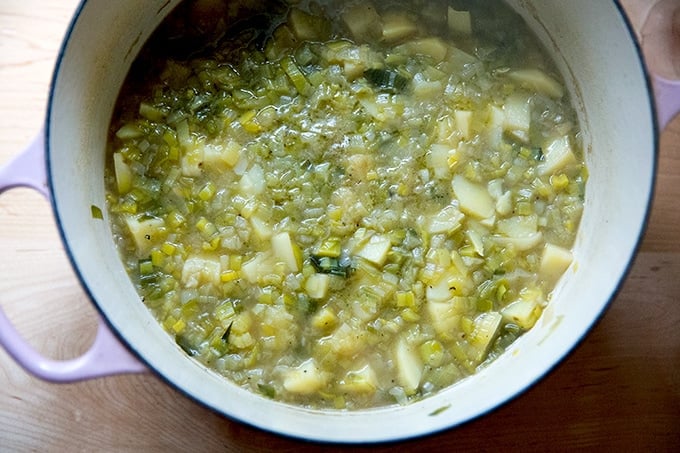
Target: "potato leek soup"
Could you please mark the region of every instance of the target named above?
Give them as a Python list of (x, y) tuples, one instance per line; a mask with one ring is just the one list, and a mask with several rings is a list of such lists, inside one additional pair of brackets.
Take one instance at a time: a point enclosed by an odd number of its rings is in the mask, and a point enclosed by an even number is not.
[(197, 0), (181, 3), (153, 35), (134, 64), (122, 90), (111, 122), (106, 177), (108, 213), (122, 260), (143, 301), (186, 354), (239, 385), (271, 399), (314, 408), (358, 409), (410, 402), (431, 395), (486, 366), (535, 323), (548, 303), (555, 284), (572, 262), (571, 249), (582, 212), (586, 174), (577, 118), (561, 78), (540, 44), (517, 15), (499, 1), (485, 1), (283, 2)]

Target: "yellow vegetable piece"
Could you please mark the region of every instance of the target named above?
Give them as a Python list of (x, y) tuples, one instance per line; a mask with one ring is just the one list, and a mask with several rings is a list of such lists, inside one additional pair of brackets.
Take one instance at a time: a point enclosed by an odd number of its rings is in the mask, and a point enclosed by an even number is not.
[(460, 204), (460, 209), (465, 213), (480, 219), (485, 219), (493, 216), (495, 209), (495, 204), (486, 187), (476, 183), (471, 182), (462, 175), (455, 175), (452, 181), (452, 186), (455, 194)]

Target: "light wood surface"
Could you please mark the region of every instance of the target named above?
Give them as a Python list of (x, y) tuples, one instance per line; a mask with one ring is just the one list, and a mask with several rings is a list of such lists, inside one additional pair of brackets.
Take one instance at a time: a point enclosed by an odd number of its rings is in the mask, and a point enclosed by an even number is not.
[[(469, 450), (570, 450), (581, 448), (616, 451), (680, 451), (680, 120), (674, 121), (662, 135), (657, 189), (650, 223), (642, 247), (623, 288), (592, 333), (561, 365), (526, 393), (492, 413), (456, 429), (401, 444), (372, 447), (379, 452), (396, 449), (435, 451)], [(317, 445), (310, 445), (252, 429), (222, 417), (193, 402), (150, 373), (112, 377), (72, 384), (48, 384), (28, 375), (0, 349), (0, 451), (294, 451), (323, 449)], [(32, 191), (21, 189), (5, 193), (0, 200), (0, 305), (34, 346), (53, 358), (71, 358), (86, 350), (95, 335), (96, 315), (69, 266), (58, 237), (48, 202)], [(52, 69), (60, 42), (78, 0), (1, 0), (0, 5), (0, 166), (25, 146), (42, 125)], [(647, 0), (624, 0), (623, 4), (637, 30), (641, 30), (654, 2)]]

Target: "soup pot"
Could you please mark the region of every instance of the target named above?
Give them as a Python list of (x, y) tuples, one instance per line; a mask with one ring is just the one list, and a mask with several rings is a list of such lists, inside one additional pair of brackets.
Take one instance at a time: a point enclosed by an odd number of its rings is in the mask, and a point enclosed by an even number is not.
[[(555, 290), (551, 302), (536, 326), (512, 345), (506, 353), (478, 373), (432, 396), (408, 405), (353, 411), (314, 410), (276, 402), (242, 389), (187, 356), (162, 329), (142, 302), (124, 269), (113, 240), (105, 208), (104, 168), (107, 131), (118, 92), (134, 58), (148, 36), (180, 0), (84, 0), (78, 7), (60, 51), (52, 80), (44, 129), (24, 152), (0, 171), (0, 192), (16, 186), (31, 186), (50, 199), (63, 244), (80, 282), (101, 315), (99, 330), (91, 349), (80, 358), (59, 362), (42, 357), (23, 340), (0, 310), (0, 343), (18, 363), (37, 376), (54, 381), (68, 381), (150, 369), (189, 396), (224, 415), (269, 431), (310, 440), (341, 442), (371, 442), (402, 439), (443, 430), (480, 416), (519, 394), (545, 375), (578, 344), (604, 311), (622, 283), (643, 233), (653, 192), (659, 132), (680, 108), (680, 85), (648, 74), (633, 32), (619, 4), (614, 1), (510, 0), (509, 4), (521, 14), (552, 55), (565, 78), (581, 122), (586, 160), (590, 175), (587, 183), (585, 208), (574, 248), (575, 261)], [(91, 212), (102, 211), (103, 219)]]

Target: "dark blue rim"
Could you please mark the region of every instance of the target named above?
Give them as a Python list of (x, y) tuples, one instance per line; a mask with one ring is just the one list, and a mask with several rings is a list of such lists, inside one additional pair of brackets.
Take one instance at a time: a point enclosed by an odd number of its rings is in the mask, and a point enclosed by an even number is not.
[[(565, 359), (583, 342), (586, 337), (601, 320), (608, 308), (619, 293), (633, 266), (635, 257), (638, 253), (649, 223), (650, 214), (656, 188), (659, 152), (659, 141), (660, 131), (657, 114), (657, 110), (652, 83), (641, 45), (636, 36), (635, 31), (619, 0), (613, 0), (614, 4), (635, 48), (648, 90), (654, 132), (653, 145), (654, 158), (650, 193), (645, 213), (636, 242), (626, 267), (609, 299), (593, 322), (585, 329), (584, 333), (554, 364), (532, 380), (525, 388), (493, 407), (463, 422), (420, 434), (403, 436), (386, 441), (371, 441), (362, 443), (381, 444), (390, 444), (402, 441), (413, 440), (433, 435), (471, 422), (485, 416), (519, 397), (532, 388), (547, 375), (564, 363)], [(49, 142), (51, 131), (51, 117), (54, 100), (54, 91), (62, 63), (73, 32), (87, 1), (82, 0), (73, 16), (59, 50), (49, 89), (45, 126), (45, 160), (48, 189), (51, 195), (50, 201), (60, 237), (69, 260), (82, 288), (93, 303), (101, 318), (118, 339), (124, 345), (157, 376), (190, 399), (231, 420), (278, 435), (303, 441), (324, 444), (337, 444), (333, 442), (327, 442), (290, 435), (245, 422), (225, 413), (211, 404), (196, 397), (174, 383), (148, 363), (132, 344), (127, 341), (105, 316), (102, 309), (86, 283), (70, 250), (58, 209), (53, 189)]]

